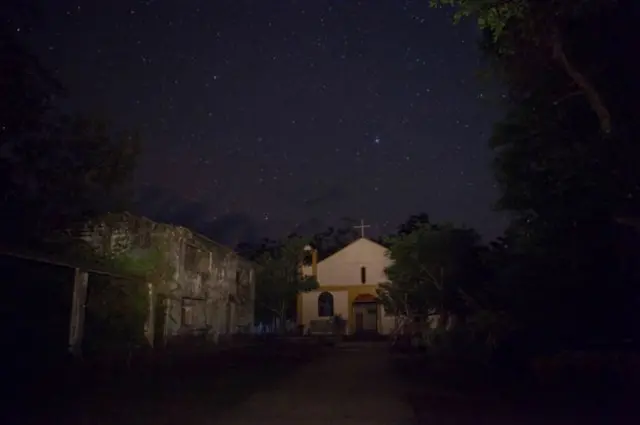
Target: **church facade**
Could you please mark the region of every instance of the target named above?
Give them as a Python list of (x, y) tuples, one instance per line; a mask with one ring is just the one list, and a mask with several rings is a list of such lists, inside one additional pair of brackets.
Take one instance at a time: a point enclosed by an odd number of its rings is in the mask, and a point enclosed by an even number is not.
[(384, 270), (392, 261), (386, 256), (387, 248), (366, 238), (362, 237), (330, 256), (318, 262), (314, 251), (312, 266), (303, 267), (303, 274), (308, 275), (315, 275), (319, 283), (318, 289), (310, 292), (298, 294), (297, 305), (298, 324), (303, 326), (306, 333), (318, 334), (334, 332), (333, 321), (334, 316), (340, 316), (345, 322), (344, 333), (349, 334), (389, 334), (395, 327), (395, 316), (386, 314), (376, 295), (376, 290), (380, 283), (387, 281)]

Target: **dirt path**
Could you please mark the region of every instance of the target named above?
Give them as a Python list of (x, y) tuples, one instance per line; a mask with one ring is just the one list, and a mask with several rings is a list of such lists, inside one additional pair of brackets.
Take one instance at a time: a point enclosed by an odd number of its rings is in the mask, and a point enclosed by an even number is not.
[(406, 384), (400, 381), (390, 362), (387, 343), (346, 343), (334, 348), (324, 349), (319, 346), (279, 345), (271, 348), (237, 354), (226, 360), (218, 358), (196, 368), (198, 373), (182, 368), (166, 371), (169, 375), (154, 373), (129, 381), (114, 380), (103, 385), (87, 387), (81, 386), (78, 393), (68, 398), (63, 391), (59, 396), (15, 405), (8, 419), (0, 422), (10, 424), (39, 425), (53, 421), (73, 425), (109, 425), (113, 424), (134, 425), (215, 425), (219, 424), (232, 425), (414, 425), (414, 411), (408, 403)]
[(388, 345), (384, 343), (345, 343), (323, 358), (306, 365), (290, 377), (280, 382), (268, 391), (259, 392), (216, 419), (216, 423), (223, 423), (227, 425), (253, 424), (276, 425), (302, 424), (309, 425), (412, 425), (414, 416), (412, 408), (404, 401), (402, 384), (397, 381), (388, 360)]

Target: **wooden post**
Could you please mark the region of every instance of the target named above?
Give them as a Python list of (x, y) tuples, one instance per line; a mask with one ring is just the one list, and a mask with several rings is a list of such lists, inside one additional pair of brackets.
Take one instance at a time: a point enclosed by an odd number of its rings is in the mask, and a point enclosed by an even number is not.
[(156, 293), (154, 287), (152, 283), (148, 283), (148, 313), (147, 322), (145, 328), (145, 335), (149, 343), (150, 347), (154, 348), (155, 330), (155, 301)]
[(253, 329), (255, 324), (255, 293), (256, 289), (255, 276), (255, 271), (252, 267), (249, 272), (249, 287), (250, 293), (249, 298), (250, 298), (248, 302), (249, 304), (248, 308), (250, 308), (250, 319), (251, 329)]
[(85, 311), (88, 283), (88, 272), (75, 268), (73, 295), (72, 293), (72, 304), (69, 334), (69, 352), (75, 357), (82, 357), (82, 342), (84, 330)]
[(163, 346), (166, 346), (168, 341), (168, 337), (170, 334), (169, 321), (171, 320), (171, 316), (173, 307), (173, 299), (170, 297), (166, 297), (163, 304), (164, 314), (164, 326), (162, 332), (163, 332), (162, 336), (162, 340)]

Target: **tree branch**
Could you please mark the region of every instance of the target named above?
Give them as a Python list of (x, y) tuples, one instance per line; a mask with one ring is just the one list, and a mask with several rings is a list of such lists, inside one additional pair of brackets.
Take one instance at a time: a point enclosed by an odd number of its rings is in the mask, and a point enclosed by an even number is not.
[(552, 103), (557, 106), (560, 103), (568, 99), (578, 95), (584, 94), (585, 93), (581, 90), (578, 90), (573, 92), (566, 94), (568, 95), (563, 96), (557, 100)]
[(557, 32), (553, 36), (552, 42), (553, 54), (553, 58), (560, 63), (563, 68), (568, 75), (580, 88), (585, 95), (592, 109), (598, 115), (601, 130), (606, 134), (610, 134), (612, 125), (610, 113), (600, 96), (597, 90), (586, 77), (575, 68), (566, 55), (563, 44)]
[(437, 289), (441, 291), (442, 291), (442, 286), (434, 276), (429, 272), (428, 267), (422, 267), (422, 270), (427, 274), (429, 278)]

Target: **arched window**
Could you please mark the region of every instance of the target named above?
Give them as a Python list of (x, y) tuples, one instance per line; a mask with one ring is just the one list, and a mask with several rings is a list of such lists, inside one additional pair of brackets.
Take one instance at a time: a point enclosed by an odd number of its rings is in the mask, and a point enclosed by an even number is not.
[(327, 292), (324, 292), (319, 295), (318, 300), (318, 317), (330, 317), (334, 315), (334, 308), (333, 297), (331, 293)]

